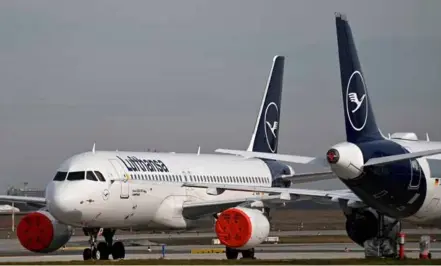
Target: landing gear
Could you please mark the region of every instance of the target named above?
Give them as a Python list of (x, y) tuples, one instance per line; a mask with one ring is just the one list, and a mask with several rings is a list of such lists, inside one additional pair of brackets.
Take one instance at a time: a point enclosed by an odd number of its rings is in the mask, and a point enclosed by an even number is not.
[(100, 230), (99, 228), (84, 228), (83, 231), (86, 236), (90, 236), (89, 242), (90, 248), (84, 249), (83, 254), (83, 259), (86, 260), (94, 259), (95, 260), (108, 260), (110, 255), (112, 255), (113, 259), (125, 259), (125, 249), (123, 243), (119, 241), (113, 243), (113, 237), (115, 233), (115, 230), (109, 229), (104, 229), (102, 234), (106, 242), (101, 242), (97, 243), (97, 237)]
[(89, 248), (85, 248), (83, 251), (83, 260), (88, 260), (92, 259), (92, 250)]
[(253, 247), (252, 249), (250, 249), (242, 251), (242, 258), (245, 259), (255, 259), (255, 251)]
[(238, 258), (239, 251), (235, 249), (227, 247), (226, 248), (226, 255), (228, 260), (233, 260), (234, 258), (234, 260)]
[(378, 228), (377, 236), (373, 238), (367, 240), (364, 244), (366, 257), (383, 257), (394, 258), (398, 256), (397, 243), (397, 235), (401, 229), (401, 225), (398, 220), (394, 220), (382, 214), (378, 214), (378, 218), (377, 222)]
[(242, 251), (232, 248), (226, 247), (226, 256), (228, 260), (236, 260), (240, 251), (242, 254), (242, 259), (255, 259), (255, 252), (254, 248), (246, 250), (242, 250)]

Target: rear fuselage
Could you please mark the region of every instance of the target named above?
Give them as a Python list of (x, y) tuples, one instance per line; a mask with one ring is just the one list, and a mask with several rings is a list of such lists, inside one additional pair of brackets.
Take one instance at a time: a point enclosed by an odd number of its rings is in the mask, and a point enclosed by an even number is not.
[[(364, 167), (363, 171), (355, 178), (340, 178), (366, 205), (374, 208), (380, 212), (394, 218), (405, 219), (415, 223), (424, 224), (430, 224), (434, 223), (441, 218), (441, 206), (439, 203), (441, 196), (441, 188), (439, 185), (439, 179), (441, 179), (440, 160), (433, 160), (430, 156), (416, 159), (399, 161), (387, 164)], [(433, 142), (409, 140), (391, 139), (383, 139), (374, 141), (358, 143), (355, 145), (360, 149), (364, 163), (373, 158), (402, 154), (441, 148), (441, 142)]]

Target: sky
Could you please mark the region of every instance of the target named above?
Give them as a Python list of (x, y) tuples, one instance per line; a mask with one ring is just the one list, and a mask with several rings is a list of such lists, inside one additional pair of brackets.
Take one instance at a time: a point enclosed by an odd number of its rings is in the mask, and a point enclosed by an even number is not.
[[(180, 152), (196, 152), (199, 144), (203, 153), (211, 153), (217, 148), (246, 149), (251, 136), (272, 60), (275, 55), (286, 56), (280, 131), (279, 152), (311, 156), (323, 155), (331, 145), (345, 140), (334, 16), (334, 12), (346, 13), (352, 28), (376, 120), (383, 132), (416, 132), (422, 139), (427, 131), (432, 140), (441, 140), (441, 15), (441, 1), (417, 0), (325, 1), (311, 0), (173, 1), (168, 0), (148, 1), (59, 1), (28, 1), (2, 0), (0, 4), (0, 164), (1, 174), (0, 187), (19, 186), (27, 180), (30, 187), (44, 188), (62, 162), (74, 154), (90, 150), (95, 142), (97, 149), (142, 151), (149, 149)], [(328, 183), (311, 185), (315, 188), (330, 188)]]

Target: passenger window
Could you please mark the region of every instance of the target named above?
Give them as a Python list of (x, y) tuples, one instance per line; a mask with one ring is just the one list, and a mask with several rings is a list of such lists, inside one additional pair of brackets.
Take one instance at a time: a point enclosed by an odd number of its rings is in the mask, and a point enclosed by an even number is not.
[(72, 181), (84, 180), (85, 178), (85, 172), (69, 172), (67, 178), (67, 180)]
[(103, 175), (98, 171), (94, 171), (95, 174), (99, 181), (104, 182), (106, 181)]
[(88, 171), (87, 171), (86, 175), (86, 179), (89, 180), (94, 181), (98, 181), (98, 180), (94, 174), (92, 173), (94, 172)]
[(67, 173), (68, 172), (57, 172), (53, 180), (54, 181), (64, 181), (66, 179)]

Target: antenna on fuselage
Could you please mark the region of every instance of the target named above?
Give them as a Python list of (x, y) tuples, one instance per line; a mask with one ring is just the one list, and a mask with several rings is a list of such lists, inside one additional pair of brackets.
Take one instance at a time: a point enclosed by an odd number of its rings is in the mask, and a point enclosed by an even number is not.
[(200, 155), (200, 144), (198, 147), (197, 155)]
[(92, 149), (92, 153), (95, 153), (95, 149), (96, 143), (94, 142)]
[(426, 141), (428, 141), (429, 143), (430, 139), (428, 133), (426, 133)]

